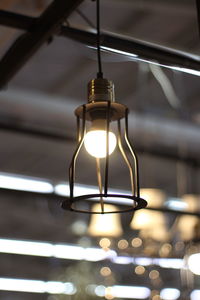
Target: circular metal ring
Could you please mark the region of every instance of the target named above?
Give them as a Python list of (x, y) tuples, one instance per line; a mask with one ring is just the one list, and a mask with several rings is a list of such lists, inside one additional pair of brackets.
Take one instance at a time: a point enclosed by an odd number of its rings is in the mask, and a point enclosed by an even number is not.
[[(147, 201), (141, 198), (134, 196), (127, 195), (121, 194), (90, 194), (86, 195), (83, 195), (71, 198), (62, 202), (62, 208), (66, 210), (70, 210), (76, 212), (92, 214), (102, 214), (117, 213), (130, 212), (138, 210), (146, 207), (147, 205)], [(88, 210), (83, 210), (74, 208), (74, 203), (75, 203), (82, 200), (86, 200), (94, 198), (100, 198), (98, 197), (107, 198), (116, 198), (129, 199), (134, 201), (134, 204), (136, 201), (136, 206), (125, 209), (113, 211), (101, 212), (95, 212)], [(104, 204), (110, 204), (111, 202), (107, 200), (104, 200)], [(119, 204), (120, 206), (123, 204)], [(97, 202), (95, 201), (94, 201), (95, 203)]]

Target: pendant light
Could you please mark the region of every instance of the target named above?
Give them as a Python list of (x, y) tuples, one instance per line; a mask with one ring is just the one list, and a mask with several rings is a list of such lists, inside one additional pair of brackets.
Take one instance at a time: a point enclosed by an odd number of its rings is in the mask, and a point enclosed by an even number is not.
[[(140, 230), (140, 236), (145, 239), (146, 238), (150, 238), (156, 241), (160, 241), (164, 242), (168, 240), (169, 238), (169, 234), (167, 228), (166, 219), (163, 213), (163, 212), (156, 211), (152, 210), (146, 210), (142, 211), (139, 211), (135, 213), (132, 220), (130, 224), (130, 227), (135, 230)], [(166, 197), (165, 193), (161, 190), (157, 189), (151, 189), (145, 188), (147, 189), (141, 189), (141, 196), (145, 199), (146, 199), (149, 205), (149, 207), (154, 208), (162, 208), (165, 201)]]
[[(196, 234), (196, 229), (199, 223), (199, 217), (185, 214), (187, 215), (181, 215), (178, 220), (177, 227), (178, 230), (180, 235), (181, 240), (188, 242), (194, 239), (194, 238)], [(187, 208), (186, 211), (193, 213), (198, 212), (200, 212), (200, 196), (198, 195), (190, 194), (186, 194), (182, 196), (182, 201), (186, 204)]]
[[(88, 103), (80, 106), (74, 111), (77, 118), (77, 146), (72, 158), (69, 171), (70, 199), (63, 202), (61, 207), (64, 209), (80, 212), (95, 214), (126, 212), (137, 210), (145, 207), (148, 203), (140, 197), (138, 166), (138, 160), (129, 140), (128, 133), (128, 109), (125, 105), (115, 102), (114, 89), (113, 83), (103, 77), (101, 61), (100, 36), (100, 13), (99, 0), (96, 0), (97, 30), (97, 46), (98, 68), (97, 78), (90, 81), (88, 85)], [(86, 195), (74, 196), (76, 187), (75, 183), (76, 177), (76, 164), (78, 155), (84, 146), (87, 151), (96, 161), (96, 167), (97, 181), (99, 189), (99, 193)], [(117, 147), (124, 162), (127, 166), (127, 171), (129, 175), (130, 179), (131, 195), (110, 193), (108, 184), (109, 174), (109, 158)], [(92, 200), (100, 203), (101, 210), (87, 209), (82, 209), (81, 202)], [(111, 202), (119, 202), (121, 206), (112, 210), (108, 209), (106, 205)], [(116, 134), (111, 129), (111, 124), (116, 123)], [(130, 205), (123, 206), (123, 200), (129, 201)], [(103, 164), (104, 169), (103, 176), (101, 170)], [(124, 119), (124, 125), (120, 124), (122, 119)]]

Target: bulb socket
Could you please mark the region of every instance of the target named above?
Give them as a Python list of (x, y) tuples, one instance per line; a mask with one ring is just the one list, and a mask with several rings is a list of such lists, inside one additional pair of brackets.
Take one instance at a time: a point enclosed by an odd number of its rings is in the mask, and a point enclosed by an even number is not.
[(88, 84), (88, 103), (101, 102), (109, 101), (114, 102), (115, 100), (114, 90), (114, 86), (113, 82), (103, 78), (98, 78), (91, 80)]

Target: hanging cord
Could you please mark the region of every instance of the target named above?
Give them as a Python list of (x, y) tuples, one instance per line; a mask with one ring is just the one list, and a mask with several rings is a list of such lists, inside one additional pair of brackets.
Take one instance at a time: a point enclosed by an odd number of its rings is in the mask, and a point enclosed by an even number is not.
[(196, 0), (196, 4), (197, 14), (198, 21), (199, 35), (199, 39), (200, 37), (200, 1), (198, 0)]
[(96, 0), (96, 21), (97, 37), (97, 51), (98, 65), (98, 69), (97, 78), (103, 78), (102, 65), (101, 60), (101, 56), (100, 41), (101, 37), (100, 32), (100, 0)]

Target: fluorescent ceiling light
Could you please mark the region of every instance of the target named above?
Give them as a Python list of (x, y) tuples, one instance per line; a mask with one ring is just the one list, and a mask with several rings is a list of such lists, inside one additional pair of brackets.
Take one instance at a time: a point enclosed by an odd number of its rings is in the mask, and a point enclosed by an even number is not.
[(53, 193), (54, 189), (52, 184), (48, 182), (43, 180), (35, 179), (29, 177), (25, 177), (17, 175), (4, 173), (0, 173), (0, 188), (15, 190), (25, 191), (43, 193)]
[(112, 250), (106, 251), (102, 249), (94, 248), (86, 248), (85, 251), (85, 260), (90, 261), (99, 261), (107, 259), (112, 259), (117, 256), (117, 254), (116, 252)]
[(159, 258), (158, 261), (158, 265), (163, 268), (182, 269), (184, 267), (184, 263), (183, 259), (169, 258)]
[[(9, 291), (19, 292), (38, 293), (59, 294), (74, 295), (77, 291), (77, 290), (73, 283), (67, 282), (52, 281), (30, 280), (24, 279), (4, 278), (0, 278), (0, 290)], [(101, 286), (91, 285), (93, 290), (96, 295), (103, 298), (109, 289), (109, 294), (110, 294), (117, 298), (141, 299), (147, 299), (150, 295), (150, 289), (146, 287), (130, 286), (120, 286), (118, 285), (106, 288), (107, 287)]]
[(107, 295), (106, 299), (118, 298), (122, 298), (122, 299), (126, 298), (131, 299), (147, 299), (150, 295), (151, 293), (149, 288), (141, 286), (124, 286), (118, 285), (107, 287), (106, 287), (102, 285), (96, 286), (98, 285), (89, 285), (88, 288), (87, 288), (90, 294), (94, 294), (100, 297), (104, 297)]
[(116, 252), (112, 250), (106, 251), (100, 248), (84, 248), (79, 246), (71, 245), (54, 244), (48, 243), (39, 242), (23, 241), (18, 240), (0, 239), (0, 253), (18, 254), (23, 255), (28, 255), (46, 257), (54, 257), (62, 259), (77, 260), (95, 261), (99, 261), (107, 259), (112, 259), (117, 256)]
[[(69, 184), (60, 183), (54, 186), (49, 182), (47, 181), (29, 177), (27, 176), (21, 176), (13, 174), (4, 173), (0, 173), (0, 188), (15, 190), (32, 192), (43, 193), (47, 194), (54, 193), (61, 196), (68, 197), (70, 196), (69, 188)], [(76, 185), (75, 192), (75, 196), (90, 194), (95, 194), (99, 192), (98, 187), (94, 186), (89, 186), (78, 184), (80, 185)], [(181, 211), (187, 209), (187, 204), (179, 199), (173, 198), (166, 202), (167, 208)], [(123, 201), (119, 198), (112, 198), (106, 201), (109, 203), (119, 205), (132, 205), (132, 201), (128, 199), (123, 199)], [(131, 195), (130, 191), (119, 190), (110, 190), (110, 193), (117, 195), (118, 194), (122, 194)], [(89, 199), (87, 200), (96, 202), (96, 199)]]
[(149, 297), (151, 292), (150, 293), (150, 289), (146, 287), (132, 286), (124, 286), (116, 285), (110, 288), (112, 289), (109, 292), (111, 295), (117, 298), (121, 298), (138, 299), (145, 299)]
[(5, 253), (16, 254), (27, 255), (38, 256), (49, 257), (53, 256), (53, 245), (49, 243), (41, 242), (22, 241), (20, 240), (0, 239), (0, 253)]
[(172, 288), (164, 288), (166, 289), (162, 289), (160, 293), (161, 299), (166, 300), (175, 300), (179, 298), (180, 296), (180, 291), (178, 289)]
[(59, 245), (59, 244), (57, 245), (53, 245), (54, 249), (54, 251), (53, 256), (58, 258), (65, 259), (79, 260), (83, 260), (84, 258), (84, 248), (83, 248), (79, 246), (63, 245)]
[(153, 261), (153, 259), (146, 257), (137, 257), (136, 259), (135, 257), (135, 262), (137, 265), (146, 266), (152, 265)]
[(18, 240), (6, 239), (0, 239), (0, 253), (6, 253), (13, 254), (26, 255), (46, 257), (55, 257), (61, 259), (78, 260), (95, 261), (99, 261), (103, 260), (108, 259), (114, 263), (119, 264), (135, 264), (145, 266), (149, 266), (153, 264), (164, 268), (168, 268), (181, 269), (184, 265), (183, 260), (174, 258), (157, 258), (139, 257), (133, 258), (129, 256), (117, 256), (117, 253), (113, 250), (105, 251), (100, 248), (84, 248), (80, 246), (75, 245), (61, 244), (53, 244), (46, 242), (39, 242)]
[(190, 271), (196, 275), (200, 275), (200, 253), (196, 253), (191, 255), (190, 256), (188, 260), (188, 266), (190, 270)]
[(122, 256), (117, 256), (113, 258), (112, 261), (112, 262), (116, 264), (120, 264), (124, 265), (133, 263), (134, 259), (132, 257)]
[[(77, 185), (74, 191), (75, 192), (74, 196), (84, 195), (89, 194), (95, 194), (99, 192), (98, 188), (96, 187), (81, 185)], [(57, 184), (54, 189), (55, 193), (62, 196), (69, 196), (70, 194), (69, 188), (69, 184)]]
[(39, 280), (16, 279), (8, 278), (0, 278), (0, 290), (9, 291), (27, 292), (34, 293), (40, 293), (59, 294), (63, 294), (72, 295), (76, 293), (76, 289), (72, 283), (68, 282), (67, 283), (54, 281), (49, 281), (47, 282)]
[(193, 290), (190, 295), (190, 299), (193, 300), (199, 300), (200, 298), (200, 290)]
[(181, 199), (177, 198), (171, 198), (167, 201), (166, 201), (165, 205), (167, 208), (175, 210), (180, 211), (186, 210), (188, 207), (187, 203), (183, 202)]

